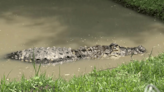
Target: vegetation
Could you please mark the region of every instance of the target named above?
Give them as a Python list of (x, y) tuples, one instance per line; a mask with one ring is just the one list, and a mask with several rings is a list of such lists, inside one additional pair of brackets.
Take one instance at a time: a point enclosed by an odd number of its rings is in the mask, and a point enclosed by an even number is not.
[(152, 16), (153, 16), (162, 20), (164, 20), (164, 0), (111, 0), (119, 3), (120, 3), (124, 6), (130, 8), (131, 8), (137, 11), (137, 12)]

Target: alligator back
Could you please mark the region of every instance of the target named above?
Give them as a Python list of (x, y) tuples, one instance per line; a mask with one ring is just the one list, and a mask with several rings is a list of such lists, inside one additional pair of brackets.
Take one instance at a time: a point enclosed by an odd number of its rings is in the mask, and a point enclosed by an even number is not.
[(139, 45), (138, 47), (124, 47), (117, 45), (119, 44), (112, 43), (109, 45), (98, 45), (90, 47), (85, 46), (78, 49), (64, 48), (66, 47), (62, 48), (50, 47), (45, 48), (43, 47), (39, 48), (35, 47), (36, 48), (32, 49), (31, 48), (20, 51), (18, 51), (11, 53), (7, 55), (7, 58), (19, 60), (26, 62), (32, 62), (33, 58), (33, 54), (34, 52), (35, 59), (34, 59), (36, 63), (50, 63), (65, 62), (76, 61), (82, 59), (88, 59), (99, 58), (109, 56), (125, 56), (133, 54), (135, 55), (137, 54), (141, 54), (145, 52), (146, 52), (146, 50), (143, 46)]

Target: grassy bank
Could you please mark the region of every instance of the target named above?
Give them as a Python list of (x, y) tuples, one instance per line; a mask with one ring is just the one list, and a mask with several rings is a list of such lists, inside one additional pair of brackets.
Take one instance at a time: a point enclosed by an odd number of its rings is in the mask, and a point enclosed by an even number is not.
[(38, 75), (38, 74), (40, 67), (37, 69), (35, 65), (35, 62), (33, 62), (35, 72), (35, 76), (29, 79), (26, 79), (23, 75), (22, 78), (19, 82), (14, 80), (10, 81), (7, 81), (5, 75), (3, 79), (1, 79), (0, 88), (1, 92), (144, 92), (145, 87), (149, 84), (153, 84), (154, 85), (162, 92), (164, 91), (164, 53), (162, 54), (161, 54), (157, 57), (151, 57), (151, 56), (147, 59), (140, 61), (134, 61), (128, 64), (124, 64), (112, 70), (97, 71), (96, 68), (89, 74), (72, 78), (71, 80), (67, 81), (60, 77), (56, 80), (53, 80), (52, 77), (48, 77), (50, 78), (45, 77), (45, 74)]
[(111, 0), (113, 1), (121, 4), (125, 7), (130, 8), (140, 13), (142, 13), (148, 15), (153, 16), (162, 20), (164, 20), (164, 0)]

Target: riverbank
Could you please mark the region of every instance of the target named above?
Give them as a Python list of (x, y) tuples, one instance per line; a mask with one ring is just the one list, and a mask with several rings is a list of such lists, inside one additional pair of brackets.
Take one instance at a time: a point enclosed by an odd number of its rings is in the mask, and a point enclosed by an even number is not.
[(117, 3), (119, 3), (125, 7), (128, 8), (130, 8), (140, 13), (152, 16), (158, 18), (162, 20), (164, 20), (164, 1), (162, 0), (111, 0)]
[(1, 85), (0, 86), (1, 92), (11, 92), (9, 91), (16, 92), (31, 92), (35, 91), (44, 92), (91, 92), (112, 92), (110, 91), (119, 92), (144, 92), (145, 87), (150, 84), (152, 84), (156, 86), (161, 92), (164, 91), (164, 77), (163, 79), (164, 73), (164, 66), (163, 68), (164, 62), (164, 53), (162, 54), (161, 54), (156, 57), (151, 57), (151, 56), (147, 59), (140, 61), (135, 60), (128, 64), (124, 64), (116, 68), (111, 70), (97, 71), (96, 68), (90, 73), (86, 75), (75, 77), (68, 81), (65, 80), (59, 76), (59, 79), (53, 81), (52, 77), (46, 78), (44, 73), (38, 76), (37, 68), (36, 70), (35, 65), (34, 66), (36, 73), (35, 77), (33, 77), (29, 79), (26, 79), (23, 75), (22, 78), (19, 82), (15, 80), (9, 81), (11, 80), (7, 80), (5, 76), (4, 77), (1, 81)]

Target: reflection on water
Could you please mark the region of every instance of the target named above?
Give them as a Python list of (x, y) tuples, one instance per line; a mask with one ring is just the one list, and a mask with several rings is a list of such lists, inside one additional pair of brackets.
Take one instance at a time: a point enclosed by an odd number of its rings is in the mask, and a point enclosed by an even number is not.
[[(108, 45), (113, 42), (114, 42), (122, 46), (134, 47), (139, 45), (143, 45), (147, 49), (147, 53), (143, 55), (137, 55), (133, 56), (133, 59), (141, 60), (147, 57), (153, 47), (153, 56), (157, 55), (163, 51), (164, 41), (164, 23), (151, 17), (139, 14), (129, 9), (124, 8), (117, 4), (108, 0), (102, 0), (104, 1), (96, 0), (72, 0), (71, 2), (66, 0), (53, 0), (48, 2), (44, 0), (39, 0), (39, 2), (32, 0), (24, 1), (26, 0), (15, 0), (13, 1), (9, 0), (4, 1), (0, 1), (0, 57), (0, 77), (1, 79), (5, 73), (6, 77), (11, 70), (11, 72), (8, 77), (20, 79), (23, 73), (27, 78), (34, 75), (32, 64), (18, 61), (4, 60), (3, 57), (6, 54), (14, 51), (21, 50), (33, 47), (53, 47), (51, 46), (77, 48), (80, 46), (92, 46), (97, 44), (104, 45)], [(125, 62), (126, 63), (130, 62), (131, 58), (130, 55), (126, 57), (122, 57), (118, 59), (108, 58), (110, 59), (85, 60), (57, 65), (47, 65), (42, 66), (41, 71), (42, 72), (46, 71), (47, 77), (53, 74), (57, 78), (59, 75), (59, 65), (60, 67), (60, 74), (67, 79), (71, 78), (74, 75), (78, 75), (90, 72), (95, 65), (99, 69), (103, 69), (115, 67)]]

